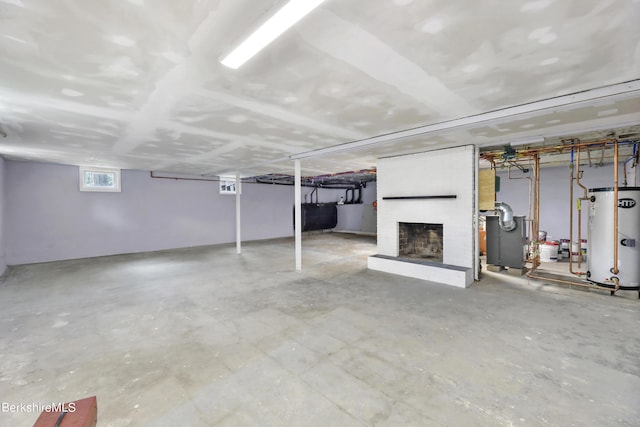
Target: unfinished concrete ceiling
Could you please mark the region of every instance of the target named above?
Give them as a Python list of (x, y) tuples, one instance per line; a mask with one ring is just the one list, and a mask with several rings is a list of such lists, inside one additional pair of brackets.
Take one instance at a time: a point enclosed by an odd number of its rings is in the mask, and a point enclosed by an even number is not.
[(371, 0), (328, 0), (238, 70), (228, 69), (218, 61), (286, 1), (282, 0), (200, 0), (168, 1), (120, 0), (43, 2), (32, 0), (0, 0), (0, 124), (8, 136), (0, 139), (0, 156), (13, 159), (200, 174), (234, 173), (238, 169), (244, 176), (293, 171), (289, 156), (418, 127), (423, 127), (520, 105), (611, 86), (615, 89), (587, 101), (546, 108), (542, 104), (531, 111), (430, 131), (410, 138), (303, 160), (303, 170), (307, 175), (373, 167), (378, 156), (472, 143), (483, 145), (517, 138), (580, 133), (582, 129), (627, 130), (640, 124), (640, 0), (533, 0), (529, 1)]

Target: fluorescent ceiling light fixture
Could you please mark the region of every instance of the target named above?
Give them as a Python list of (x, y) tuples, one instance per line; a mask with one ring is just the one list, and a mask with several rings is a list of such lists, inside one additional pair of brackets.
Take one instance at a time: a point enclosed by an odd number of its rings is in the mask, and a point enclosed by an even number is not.
[(230, 68), (237, 69), (266, 46), (314, 9), (326, 0), (291, 0), (277, 12), (234, 50), (223, 59), (221, 61), (222, 64)]

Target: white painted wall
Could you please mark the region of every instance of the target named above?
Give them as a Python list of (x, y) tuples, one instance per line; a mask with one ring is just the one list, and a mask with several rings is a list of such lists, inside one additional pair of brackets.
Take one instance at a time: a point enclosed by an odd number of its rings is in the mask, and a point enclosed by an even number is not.
[(5, 198), (4, 194), (5, 182), (5, 163), (4, 159), (0, 156), (0, 276), (4, 273), (6, 268), (5, 253), (5, 233), (4, 235), (5, 228), (4, 224), (5, 214)]
[[(474, 159), (474, 146), (465, 146), (451, 149), (433, 151), (411, 155), (380, 159), (377, 164), (378, 174), (378, 254), (398, 257), (398, 222), (442, 223), (444, 242), (443, 263), (472, 269), (475, 263), (474, 242), (474, 171), (476, 167)], [(428, 196), (431, 195), (456, 195), (457, 199), (403, 200), (382, 200), (386, 196)]]
[[(541, 201), (540, 212), (540, 230), (545, 230), (550, 238), (557, 240), (569, 237), (570, 193), (570, 171), (567, 165), (566, 167), (558, 167), (542, 168), (540, 178)], [(497, 171), (497, 176), (501, 177), (500, 191), (497, 195), (497, 200), (507, 203), (513, 208), (515, 215), (528, 216), (528, 180), (509, 180), (507, 171)], [(582, 183), (588, 188), (613, 187), (613, 165), (609, 164), (602, 167), (590, 167), (586, 165), (582, 165), (583, 175)], [(588, 205), (584, 205), (582, 216), (583, 238), (587, 238)], [(581, 197), (583, 193), (581, 188), (574, 186), (574, 198)], [(511, 172), (511, 177), (527, 176), (515, 168)], [(574, 211), (574, 238), (577, 238), (577, 215)], [(622, 167), (620, 167), (620, 173), (619, 184), (623, 183)]]
[[(219, 195), (217, 182), (151, 179), (148, 172), (126, 170), (122, 171), (122, 193), (102, 193), (80, 192), (78, 188), (78, 167), (50, 164), (6, 161), (4, 165), (5, 183), (4, 206), (6, 261), (9, 265), (108, 255), (223, 243), (235, 241), (235, 196)], [(255, 184), (243, 184), (242, 205), (242, 240), (265, 239), (292, 235), (293, 187)]]
[[(376, 232), (376, 225), (370, 221), (367, 221), (367, 216), (371, 216), (373, 211), (372, 203), (376, 201), (377, 193), (377, 182), (368, 182), (366, 188), (362, 188), (362, 204), (351, 204), (338, 206), (338, 223), (335, 230), (342, 231), (350, 231), (372, 233)], [(342, 189), (340, 195), (344, 197), (344, 192)]]

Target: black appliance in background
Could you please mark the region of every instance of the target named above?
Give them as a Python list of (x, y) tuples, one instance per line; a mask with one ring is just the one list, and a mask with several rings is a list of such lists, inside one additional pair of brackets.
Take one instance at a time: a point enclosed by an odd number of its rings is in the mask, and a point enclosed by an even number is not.
[[(331, 229), (335, 228), (337, 224), (337, 203), (301, 203), (302, 231), (309, 231)], [(295, 206), (293, 212), (294, 230), (295, 228)]]

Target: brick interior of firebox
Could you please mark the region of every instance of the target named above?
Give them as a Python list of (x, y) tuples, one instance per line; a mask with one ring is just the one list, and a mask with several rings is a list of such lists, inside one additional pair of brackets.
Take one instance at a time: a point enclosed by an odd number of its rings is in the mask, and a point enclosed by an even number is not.
[(398, 235), (399, 241), (399, 256), (403, 257), (423, 259), (436, 262), (443, 262), (443, 224), (413, 223), (399, 223)]

